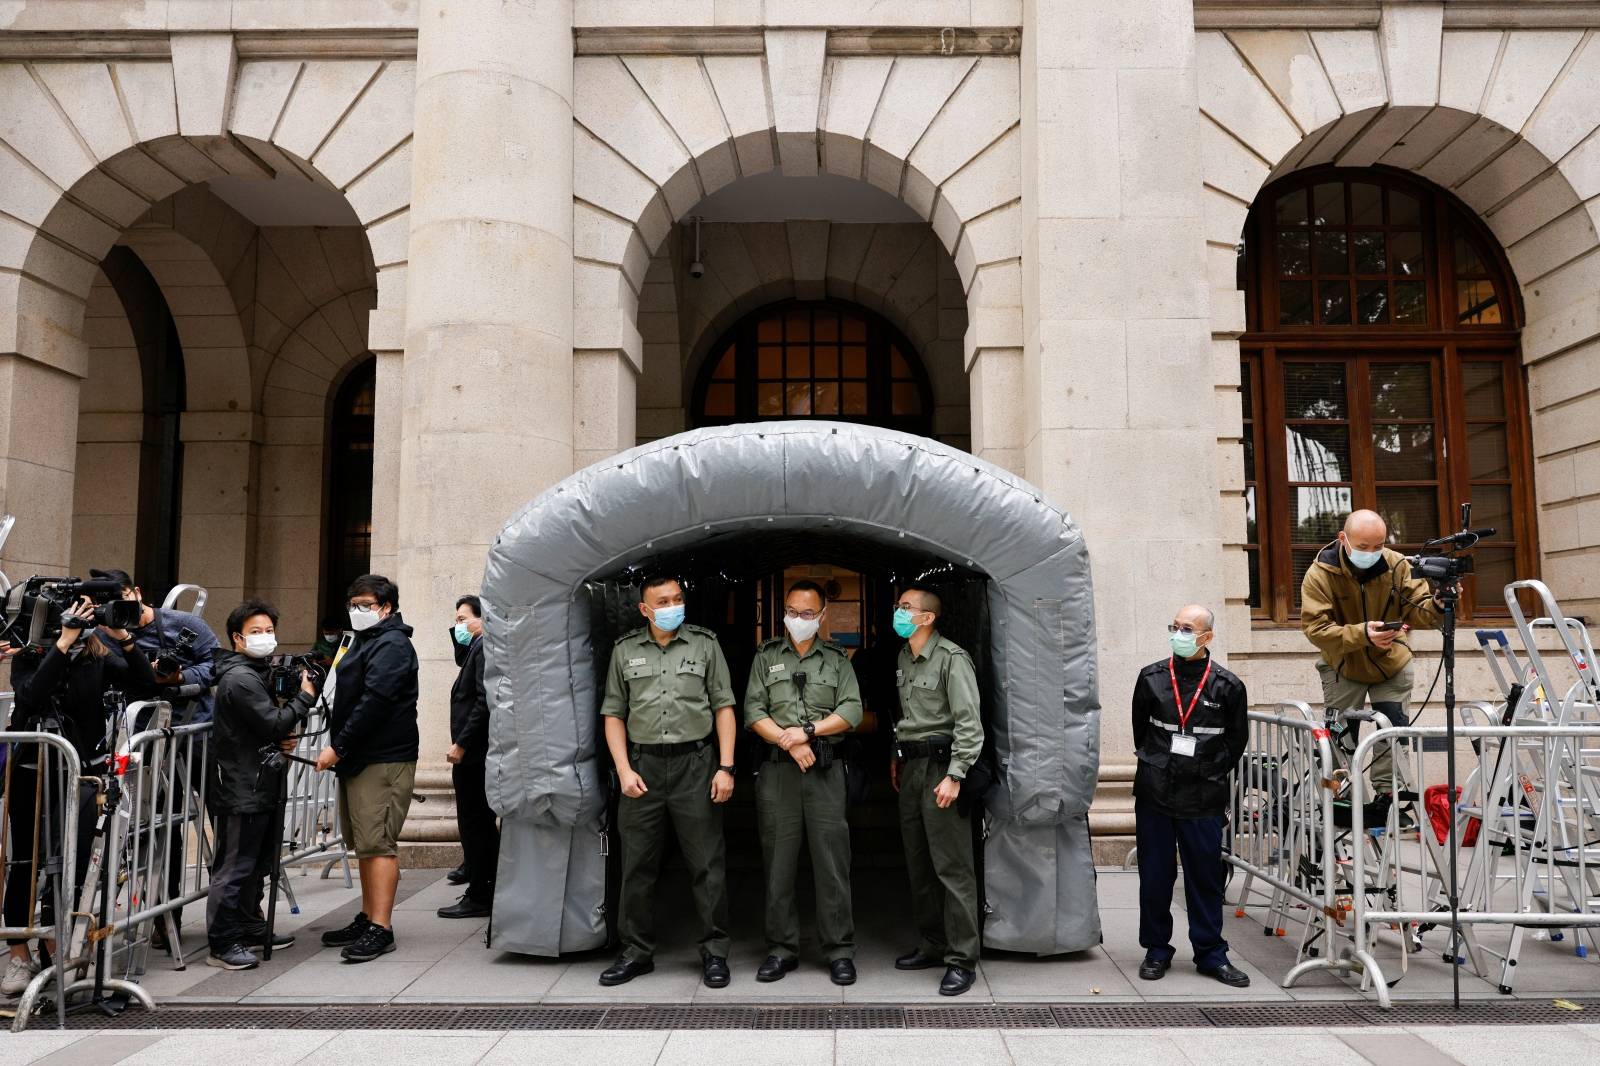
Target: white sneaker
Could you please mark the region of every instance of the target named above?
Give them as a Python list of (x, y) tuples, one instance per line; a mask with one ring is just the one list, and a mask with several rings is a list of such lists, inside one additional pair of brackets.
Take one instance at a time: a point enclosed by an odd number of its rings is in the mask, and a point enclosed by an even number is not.
[(39, 972), (39, 966), (28, 959), (9, 956), (3, 978), (0, 978), (0, 992), (7, 996), (16, 996), (25, 991), (31, 981)]

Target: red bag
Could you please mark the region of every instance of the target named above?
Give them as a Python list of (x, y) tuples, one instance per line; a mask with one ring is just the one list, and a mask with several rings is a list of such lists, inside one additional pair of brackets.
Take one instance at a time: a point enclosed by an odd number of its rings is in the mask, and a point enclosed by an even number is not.
[[(1442, 845), (1448, 842), (1451, 803), (1446, 795), (1448, 785), (1433, 785), (1426, 788), (1424, 794), (1424, 803), (1438, 843)], [(1464, 828), (1459, 831), (1463, 848), (1475, 846), (1481, 822), (1480, 818), (1474, 816), (1467, 819)], [(1457, 786), (1455, 795), (1459, 800), (1460, 790)]]

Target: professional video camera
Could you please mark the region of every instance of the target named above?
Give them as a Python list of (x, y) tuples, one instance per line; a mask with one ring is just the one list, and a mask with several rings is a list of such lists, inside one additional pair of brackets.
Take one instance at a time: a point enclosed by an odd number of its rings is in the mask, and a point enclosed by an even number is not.
[(1490, 527), (1470, 529), (1471, 503), (1463, 503), (1461, 507), (1461, 530), (1429, 541), (1424, 544), (1425, 553), (1407, 558), (1413, 574), (1429, 581), (1436, 589), (1454, 587), (1463, 577), (1474, 573), (1473, 559), (1469, 552), (1481, 540), (1495, 535), (1496, 529)]
[(122, 590), (118, 581), (101, 579), (83, 580), (71, 577), (34, 576), (11, 590), (6, 602), (4, 626), (0, 631), (10, 642), (35, 647), (43, 647), (58, 638), (63, 628), (83, 628), (83, 622), (65, 612), (85, 596), (94, 604), (93, 624), (112, 629), (127, 629), (138, 625), (141, 609), (138, 603), (121, 599)]
[(268, 682), (269, 691), (273, 699), (281, 703), (293, 697), (300, 690), (302, 670), (308, 675), (314, 688), (320, 692), (326, 678), (327, 671), (310, 653), (304, 654), (275, 656), (272, 661)]
[(181, 669), (182, 665), (190, 659), (199, 634), (187, 626), (181, 627), (177, 638), (171, 650), (163, 654), (154, 661), (154, 672), (159, 676), (164, 677), (174, 675)]

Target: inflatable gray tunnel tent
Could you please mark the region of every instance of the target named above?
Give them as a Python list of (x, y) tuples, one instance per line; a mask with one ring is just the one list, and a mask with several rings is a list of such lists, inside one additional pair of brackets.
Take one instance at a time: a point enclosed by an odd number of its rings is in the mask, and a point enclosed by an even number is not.
[(574, 474), (530, 503), (506, 525), (489, 552), (483, 594), (491, 723), (487, 772), (489, 801), (505, 818), (490, 941), (498, 949), (544, 956), (600, 948), (606, 941), (606, 826), (609, 759), (599, 723), (602, 673), (611, 643), (594, 589), (629, 585), (640, 568), (694, 554), (711, 566), (743, 554), (774, 568), (776, 544), (816, 548), (804, 560), (845, 549), (862, 558), (906, 560), (899, 573), (944, 570), (979, 575), (988, 622), (985, 717), (1000, 775), (990, 797), (984, 842), (985, 944), (995, 948), (1043, 955), (1082, 950), (1101, 942), (1087, 815), (1097, 778), (1099, 719), (1091, 579), (1086, 547), (1075, 523), (1031, 485), (968, 454), (926, 438), (855, 424), (801, 421), (702, 429), (635, 448)]

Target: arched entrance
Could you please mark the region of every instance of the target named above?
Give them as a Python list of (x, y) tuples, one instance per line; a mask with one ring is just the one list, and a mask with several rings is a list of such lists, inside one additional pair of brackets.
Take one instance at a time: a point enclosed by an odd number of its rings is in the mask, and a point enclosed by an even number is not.
[(606, 774), (596, 748), (606, 610), (595, 586), (620, 585), (639, 566), (699, 559), (703, 571), (754, 550), (869, 556), (912, 571), (941, 570), (969, 588), (979, 583), (988, 623), (986, 715), (1002, 777), (991, 804), (984, 849), (987, 941), (992, 947), (1045, 954), (1085, 949), (1100, 941), (1086, 813), (1095, 787), (1099, 729), (1092, 602), (1087, 551), (1075, 524), (1035, 489), (998, 468), (934, 441), (878, 428), (820, 421), (709, 428), (651, 443), (578, 472), (525, 507), (500, 534), (488, 558), (484, 591), (492, 730), (487, 784), (491, 802), (505, 818), (492, 946), (546, 956), (604, 944)]

